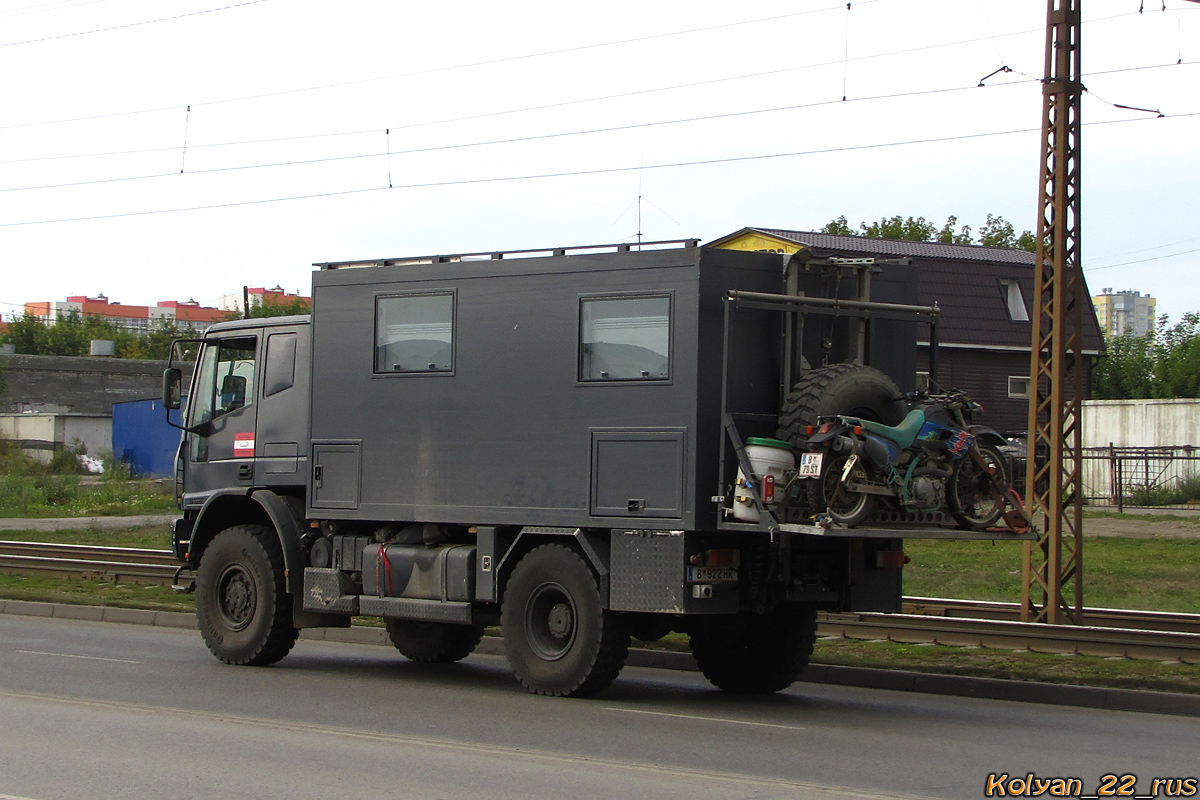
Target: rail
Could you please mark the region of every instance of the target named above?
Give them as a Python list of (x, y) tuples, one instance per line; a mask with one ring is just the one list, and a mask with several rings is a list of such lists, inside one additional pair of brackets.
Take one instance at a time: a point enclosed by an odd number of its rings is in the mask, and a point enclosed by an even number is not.
[[(820, 613), (817, 633), (823, 637), (841, 636), (851, 639), (882, 639), (906, 643), (921, 643), (1154, 660), (1200, 664), (1200, 614), (1113, 609), (1085, 609), (1085, 626), (1059, 626), (1020, 622), (1019, 604), (906, 596), (902, 614), (860, 613)], [(171, 585), (178, 563), (169, 551), (62, 544), (0, 541), (0, 574), (50, 574), (150, 584)]]
[(653, 241), (550, 248), (541, 248), (505, 251), (486, 251), (467, 253), (335, 262), (317, 262), (312, 266), (325, 270), (386, 266), (408, 266), (428, 264), (499, 260), (514, 256), (527, 257), (551, 257), (582, 253), (609, 252), (627, 253), (636, 251), (678, 248), (689, 249), (699, 247), (699, 239), (678, 239)]

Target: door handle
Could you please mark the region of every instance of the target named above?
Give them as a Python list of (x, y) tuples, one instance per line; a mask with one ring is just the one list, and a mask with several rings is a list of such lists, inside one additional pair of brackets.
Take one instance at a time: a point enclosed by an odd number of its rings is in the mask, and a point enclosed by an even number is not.
[(252, 464), (240, 464), (238, 471), (238, 478), (241, 480), (248, 480), (252, 478), (253, 474)]

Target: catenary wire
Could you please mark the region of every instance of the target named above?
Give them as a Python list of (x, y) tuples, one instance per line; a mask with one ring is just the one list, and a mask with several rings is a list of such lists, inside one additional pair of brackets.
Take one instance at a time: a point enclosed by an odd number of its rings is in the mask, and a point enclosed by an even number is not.
[[(468, 69), (606, 47), (709, 31), (724, 28), (778, 20), (787, 17), (841, 10), (845, 6), (840, 5), (791, 14), (666, 33), (507, 57), (354, 80), (209, 101), (176, 104), (168, 106), (95, 115), (22, 123), (0, 126), (2, 130), (68, 123), (180, 110), (186, 105), (197, 107), (218, 105), (363, 84)], [(851, 58), (852, 62), (896, 55), (913, 53), (990, 40), (995, 37), (990, 35), (954, 42), (937, 44)], [(1137, 15), (1135, 11), (1085, 21), (1086, 25)], [(1041, 33), (1043, 29), (1038, 28), (1005, 33), (998, 36), (1007, 37)], [(836, 65), (843, 62), (835, 61), (828, 64), (808, 65), (804, 67)], [(879, 0), (860, 0), (860, 5), (883, 1)]]
[[(490, 146), (618, 132), (670, 125), (700, 122), (842, 104), (846, 102), (867, 102), (942, 94), (986, 88), (997, 88), (1035, 82), (1035, 78), (979, 86), (975, 85), (895, 93), (857, 98), (848, 101), (834, 100), (675, 119), (563, 132), (540, 134), (502, 139), (431, 146), (392, 151), (389, 144), (387, 151), (334, 156), (278, 162), (195, 169), (186, 173), (193, 175), (296, 166), (418, 154), (450, 150)], [(0, 188), (0, 193), (54, 189), (119, 182), (164, 178), (182, 174), (182, 170), (31, 186)]]
[[(540, 134), (485, 141), (438, 145), (400, 150), (333, 156), (272, 163), (242, 165), (189, 170), (186, 174), (191, 175), (294, 166), (426, 153), (449, 150), (520, 143), (577, 136), (618, 132), (670, 125), (691, 123), (842, 104), (849, 102), (863, 102), (977, 90), (980, 86), (966, 86), (898, 93), (859, 98), (848, 101), (838, 99), (770, 108), (739, 111), (685, 118), (563, 132)], [(132, 176), (125, 176), (34, 186), (0, 188), (0, 193), (65, 188), (106, 183), (170, 177), (181, 174), (183, 170)], [(1006, 83), (991, 85), (982, 88), (994, 88), (1017, 85), (1026, 81), (1014, 81)]]
[(21, 41), (0, 43), (0, 48), (31, 44), (124, 29), (175, 20), (267, 2), (267, 0), (245, 0), (242, 2), (227, 6), (186, 13), (173, 16), (130, 23), (85, 31), (57, 35)]
[[(407, 184), (398, 184), (393, 187), (379, 186), (288, 196), (194, 206), (74, 217), (13, 222), (0, 222), (0, 228), (101, 220), (269, 204), (274, 203), (345, 196), (403, 189), (419, 189), (614, 174), (640, 170), (681, 168), (766, 160), (956, 141), (962, 141), (1018, 134), (1038, 133), (1040, 128), (1020, 128), (1010, 130), (918, 139), (792, 152), (728, 157), (647, 165), (601, 168), (562, 172), (475, 178)], [(1142, 118), (1084, 123), (1085, 127), (1147, 121)], [(1172, 115), (1174, 119), (1200, 116), (1198, 111)]]
[[(797, 16), (840, 10), (842, 5), (838, 5), (787, 14), (704, 27), (591, 44), (465, 63), (352, 80), (207, 101), (195, 102), (188, 104), (194, 107), (212, 106), (364, 84), (469, 69), (582, 51), (705, 32), (739, 26), (770, 22)], [(167, 106), (78, 117), (49, 120), (0, 126), (0, 130), (50, 125), (179, 110), (185, 103)], [(859, 0), (863, 4), (880, 2), (884, 0)]]

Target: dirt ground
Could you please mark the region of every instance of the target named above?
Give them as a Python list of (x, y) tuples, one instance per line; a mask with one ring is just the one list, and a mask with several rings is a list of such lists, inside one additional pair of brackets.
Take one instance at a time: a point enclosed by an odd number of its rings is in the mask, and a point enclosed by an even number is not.
[(1141, 513), (1130, 509), (1126, 517), (1122, 518), (1092, 517), (1085, 512), (1082, 528), (1084, 536), (1144, 538), (1200, 538), (1200, 515), (1187, 511), (1168, 512), (1171, 516), (1158, 513)]

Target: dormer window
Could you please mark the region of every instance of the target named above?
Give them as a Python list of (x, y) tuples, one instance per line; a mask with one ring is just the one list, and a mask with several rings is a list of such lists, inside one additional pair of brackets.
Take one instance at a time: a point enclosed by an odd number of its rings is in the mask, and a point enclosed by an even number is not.
[(1014, 321), (1029, 321), (1030, 317), (1024, 300), (1019, 281), (1001, 279), (1000, 284), (1006, 306), (1010, 319)]

